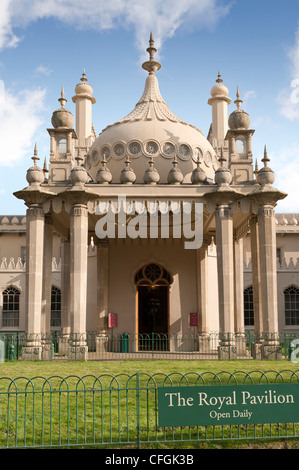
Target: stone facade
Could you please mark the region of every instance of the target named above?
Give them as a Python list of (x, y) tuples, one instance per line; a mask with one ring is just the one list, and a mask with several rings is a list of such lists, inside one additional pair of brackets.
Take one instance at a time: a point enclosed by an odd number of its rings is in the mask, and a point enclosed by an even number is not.
[[(112, 312), (118, 316), (113, 328), (116, 333), (167, 335), (177, 333), (195, 333), (203, 337), (214, 331), (220, 331), (219, 357), (231, 357), (247, 326), (244, 322), (244, 289), (251, 283), (255, 305), (255, 329), (269, 334), (262, 344), (268, 355), (278, 352), (277, 334), (284, 326), (281, 320), (280, 281), (277, 277), (276, 246), (279, 235), (274, 210), (279, 200), (287, 195), (273, 187), (275, 173), (268, 167), (269, 160), (265, 147), (262, 168), (253, 170), (251, 140), (254, 130), (249, 130), (250, 118), (241, 108), (239, 90), (236, 101), (237, 109), (228, 117), (228, 106), (231, 101), (220, 74), (211, 90), (212, 124), (207, 138), (195, 127), (183, 121), (171, 112), (160, 93), (156, 73), (162, 65), (154, 60), (155, 46), (151, 35), (148, 51), (150, 59), (142, 65), (148, 73), (143, 94), (131, 114), (104, 129), (97, 138), (92, 123), (93, 89), (87, 82), (85, 71), (75, 90), (76, 129), (72, 128), (74, 120), (65, 106), (66, 102), (63, 89), (60, 97), (61, 108), (53, 112), (53, 128), (48, 130), (50, 137), (50, 167), (39, 168), (37, 146), (32, 157), (34, 164), (27, 172), (28, 186), (14, 194), (27, 205), (26, 219), (12, 232), (3, 230), (1, 254), (7, 260), (2, 262), (2, 292), (8, 284), (20, 286), (20, 315), (18, 328), (24, 329), (30, 338), (24, 352), (33, 350), (38, 357), (47, 358), (47, 345), (38, 339), (38, 333), (46, 335), (57, 328), (74, 343), (70, 349), (71, 358), (87, 359), (88, 349), (85, 333), (92, 330), (99, 336), (108, 335)], [(51, 295), (51, 269), (54, 265), (52, 284), (60, 289), (60, 324), (55, 326), (55, 292)], [(18, 245), (26, 255), (26, 265), (20, 260), (6, 262), (11, 258), (18, 259), (18, 254), (9, 248), (12, 238), (19, 236)], [(2, 217), (2, 227), (12, 226), (12, 218), (5, 224)]]

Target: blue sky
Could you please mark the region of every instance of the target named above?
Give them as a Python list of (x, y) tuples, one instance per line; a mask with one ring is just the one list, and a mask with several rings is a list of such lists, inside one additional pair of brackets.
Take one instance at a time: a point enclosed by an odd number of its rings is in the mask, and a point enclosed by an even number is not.
[(134, 0), (36, 0), (0, 0), (0, 214), (24, 214), (27, 207), (11, 193), (26, 186), (26, 171), (32, 163), (31, 159), (36, 141), (41, 165), (45, 157), (49, 160), (49, 136), (46, 129), (51, 127), (51, 113), (60, 106), (58, 102), (62, 84), (68, 101), (66, 107), (75, 114), (75, 106), (72, 100), (75, 86), (80, 80), (84, 67), (97, 102), (93, 107), (93, 122), (97, 135), (107, 125), (119, 120), (132, 110), (142, 94), (147, 73), (140, 66), (146, 60), (149, 35), (152, 30), (162, 67), (157, 73), (161, 94), (171, 110), (185, 121), (194, 125), (207, 134), (211, 121), (211, 108), (207, 103), (219, 69), (232, 101), (228, 111), (233, 112), (237, 84), (239, 87), (244, 109), (249, 113), (254, 134), (253, 139), (253, 152), (260, 165), (265, 143), (271, 160), (269, 165), (275, 172), (275, 186), (290, 195), (276, 207), (278, 212), (299, 213), (299, 0), (287, 0), (283, 2), (276, 0), (154, 0), (150, 1)]

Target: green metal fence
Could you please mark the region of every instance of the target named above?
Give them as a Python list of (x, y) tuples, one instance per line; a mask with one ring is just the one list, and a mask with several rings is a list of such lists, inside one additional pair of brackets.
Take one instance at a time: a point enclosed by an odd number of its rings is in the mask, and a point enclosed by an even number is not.
[(258, 371), (246, 372), (240, 371), (232, 373), (225, 372), (217, 373), (207, 372), (200, 374), (195, 372), (166, 374), (159, 373), (152, 375), (137, 372), (133, 375), (122, 374), (115, 376), (104, 374), (100, 376), (87, 375), (83, 377), (71, 376), (63, 378), (59, 376), (9, 379), (4, 377), (0, 378), (0, 448), (20, 448), (90, 446), (127, 446), (139, 448), (151, 444), (189, 442), (225, 440), (280, 439), (299, 437), (299, 423), (254, 424), (177, 427), (160, 428), (158, 424), (158, 387), (180, 386), (187, 387), (209, 385), (214, 386), (237, 385), (272, 384), (299, 384), (299, 371), (285, 370), (281, 372), (273, 371), (262, 372)]
[[(289, 360), (293, 352), (295, 356), (299, 345), (299, 333), (284, 333), (277, 335), (266, 333), (255, 334), (250, 329), (241, 334), (225, 334), (217, 332), (206, 334), (171, 334), (167, 335), (157, 334), (138, 335), (125, 333), (117, 334), (100, 334), (93, 332), (88, 332), (83, 335), (73, 334), (66, 336), (57, 331), (49, 335), (29, 335), (24, 332), (0, 332), (0, 342), (2, 342), (5, 360), (83, 360), (106, 360), (135, 359), (146, 360), (165, 359), (184, 360), (253, 359), (282, 359)], [(86, 350), (86, 354), (82, 355), (82, 345)], [(275, 344), (269, 348), (264, 345)], [(222, 344), (227, 345), (221, 349)]]

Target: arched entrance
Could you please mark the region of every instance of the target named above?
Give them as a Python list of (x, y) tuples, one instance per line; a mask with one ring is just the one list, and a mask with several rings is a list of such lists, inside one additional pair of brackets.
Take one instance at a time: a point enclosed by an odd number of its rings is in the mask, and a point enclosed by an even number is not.
[(168, 350), (169, 310), (169, 286), (172, 281), (170, 274), (164, 268), (154, 262), (146, 265), (138, 271), (135, 277), (135, 282), (137, 287), (138, 299), (138, 323), (139, 343), (138, 341), (139, 350), (147, 350), (151, 349), (160, 350)]

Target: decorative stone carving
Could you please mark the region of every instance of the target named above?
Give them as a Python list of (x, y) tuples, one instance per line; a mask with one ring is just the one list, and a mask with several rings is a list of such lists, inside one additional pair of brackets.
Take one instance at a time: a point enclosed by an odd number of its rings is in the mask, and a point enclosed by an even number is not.
[(125, 155), (125, 147), (124, 143), (118, 142), (113, 146), (113, 150), (115, 158), (120, 159), (124, 157)]
[(128, 143), (127, 148), (129, 154), (134, 158), (139, 157), (142, 153), (142, 144), (138, 141), (132, 141)]
[(144, 182), (147, 184), (156, 184), (159, 182), (160, 178), (158, 171), (154, 168), (154, 162), (153, 158), (152, 158), (149, 163), (149, 168), (145, 171), (144, 178)]
[(150, 140), (144, 143), (144, 150), (146, 155), (151, 156), (157, 155), (157, 154), (159, 150), (159, 146), (157, 142), (153, 140)]
[(189, 145), (184, 143), (185, 144), (180, 144), (178, 148), (178, 156), (183, 160), (188, 160), (191, 156), (192, 152), (190, 147)]

